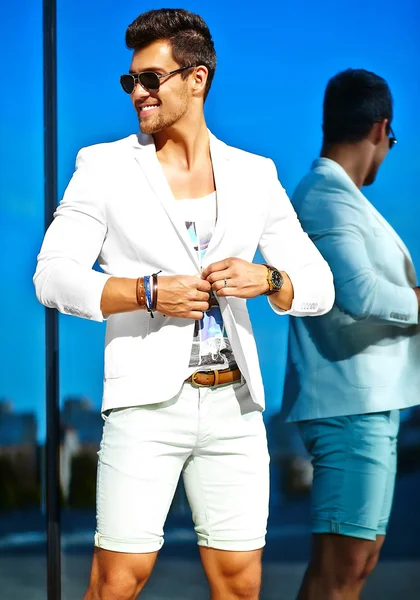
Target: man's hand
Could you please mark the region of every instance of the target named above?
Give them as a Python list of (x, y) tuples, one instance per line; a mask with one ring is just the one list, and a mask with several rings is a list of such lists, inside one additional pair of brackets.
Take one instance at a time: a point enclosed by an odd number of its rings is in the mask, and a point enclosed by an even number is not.
[(199, 320), (203, 317), (203, 313), (209, 309), (209, 294), (211, 290), (211, 286), (209, 282), (201, 279), (199, 275), (193, 276), (179, 275), (181, 276), (158, 276), (158, 294), (157, 311), (165, 315), (173, 317)]
[(202, 271), (202, 277), (211, 284), (211, 288), (219, 297), (224, 296), (234, 296), (240, 298), (253, 298), (262, 294), (266, 293), (269, 289), (267, 278), (267, 267), (263, 265), (250, 263), (238, 258), (229, 258), (222, 261), (212, 264)]

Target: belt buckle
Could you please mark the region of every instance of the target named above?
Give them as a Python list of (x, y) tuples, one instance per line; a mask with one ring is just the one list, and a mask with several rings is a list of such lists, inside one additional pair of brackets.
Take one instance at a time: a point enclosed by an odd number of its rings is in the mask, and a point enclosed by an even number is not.
[[(212, 387), (216, 384), (217, 378), (215, 370), (209, 370), (207, 371), (197, 371), (192, 374), (192, 379), (191, 383), (195, 386), (198, 387)], [(202, 384), (197, 381), (196, 380), (196, 376), (199, 376), (200, 374), (204, 374), (208, 375), (213, 374), (214, 378), (214, 385)]]

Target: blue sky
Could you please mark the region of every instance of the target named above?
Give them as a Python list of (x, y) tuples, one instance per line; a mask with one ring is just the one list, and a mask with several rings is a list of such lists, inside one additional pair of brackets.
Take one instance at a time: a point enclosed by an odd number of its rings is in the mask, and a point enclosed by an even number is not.
[[(418, 68), (420, 8), (416, 0), (338, 2), (327, 0), (319, 3), (297, 0), (293, 3), (265, 2), (259, 10), (250, 2), (200, 1), (183, 3), (183, 7), (201, 14), (210, 26), (218, 55), (218, 70), (206, 107), (207, 121), (213, 132), (227, 142), (275, 159), (281, 181), (290, 194), (319, 151), (322, 96), (328, 78), (346, 67), (364, 67), (387, 78), (395, 99), (394, 128), (399, 142), (385, 163), (375, 184), (365, 193), (403, 237), (420, 270), (418, 170), (420, 127), (417, 115), (420, 102), (420, 77)], [(17, 410), (36, 410), (42, 439), (45, 431), (44, 410), (44, 310), (35, 300), (31, 279), (43, 233), (42, 10), (42, 0), (26, 0), (4, 6), (0, 29), (1, 54), (10, 58), (3, 63), (0, 130), (0, 248), (2, 259), (2, 292), (0, 296), (0, 329), (3, 337), (0, 346), (0, 396), (12, 400)], [(119, 90), (118, 77), (129, 66), (130, 54), (124, 47), (125, 27), (144, 9), (179, 6), (179, 2), (133, 2), (62, 0), (58, 1), (59, 158), (59, 191), (60, 197), (72, 173), (76, 152), (83, 146), (122, 137), (137, 130), (137, 122), (128, 98)], [(101, 394), (103, 326), (67, 317), (60, 318), (61, 395), (86, 394), (99, 406)], [(285, 358), (287, 322), (271, 313), (263, 298), (249, 303), (257, 339), (268, 398), (268, 414), (280, 407)]]

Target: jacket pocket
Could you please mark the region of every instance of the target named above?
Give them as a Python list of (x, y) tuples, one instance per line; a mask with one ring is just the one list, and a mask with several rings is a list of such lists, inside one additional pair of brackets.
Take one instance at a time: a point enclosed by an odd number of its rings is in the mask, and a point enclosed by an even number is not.
[(148, 334), (148, 327), (150, 318), (148, 314), (138, 314), (137, 312), (123, 315), (115, 315), (119, 319), (112, 319), (112, 321), (108, 322), (105, 346), (104, 367), (104, 371), (105, 379), (117, 378), (126, 376), (132, 373), (141, 363), (141, 349), (143, 340)]

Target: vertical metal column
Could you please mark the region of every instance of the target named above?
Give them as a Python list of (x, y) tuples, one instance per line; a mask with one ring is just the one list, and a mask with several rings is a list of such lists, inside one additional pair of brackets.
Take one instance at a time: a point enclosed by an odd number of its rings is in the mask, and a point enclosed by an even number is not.
[[(59, 380), (58, 339), (58, 314), (56, 310), (46, 309), (45, 317), (46, 335), (46, 410), (47, 429), (46, 450), (46, 510), (47, 532), (47, 580), (48, 600), (61, 600), (61, 556), (60, 523), (60, 464), (59, 460), (60, 440)], [(44, 188), (45, 229), (49, 226), (54, 211), (57, 205), (58, 190), (57, 181), (57, 55), (56, 32), (56, 0), (43, 0), (43, 67), (44, 89)]]

